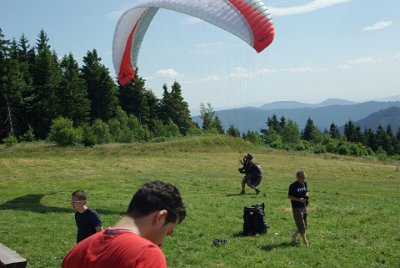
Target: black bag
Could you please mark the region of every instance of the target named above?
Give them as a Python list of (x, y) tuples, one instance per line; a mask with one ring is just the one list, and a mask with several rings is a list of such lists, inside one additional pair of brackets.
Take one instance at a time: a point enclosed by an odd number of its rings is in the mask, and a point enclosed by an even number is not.
[(268, 225), (265, 219), (264, 208), (264, 203), (259, 203), (261, 204), (257, 204), (250, 207), (244, 207), (244, 212), (243, 217), (244, 221), (243, 228), (243, 235), (253, 235), (261, 233), (266, 233), (268, 230)]

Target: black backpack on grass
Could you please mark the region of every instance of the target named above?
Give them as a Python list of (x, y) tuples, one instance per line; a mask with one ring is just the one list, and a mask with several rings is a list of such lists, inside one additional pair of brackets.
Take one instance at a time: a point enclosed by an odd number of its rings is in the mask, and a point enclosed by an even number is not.
[(261, 204), (257, 204), (250, 207), (244, 207), (243, 220), (244, 220), (243, 229), (243, 235), (254, 235), (263, 233), (267, 233), (268, 229), (268, 225), (265, 219), (264, 208), (264, 203), (259, 203)]

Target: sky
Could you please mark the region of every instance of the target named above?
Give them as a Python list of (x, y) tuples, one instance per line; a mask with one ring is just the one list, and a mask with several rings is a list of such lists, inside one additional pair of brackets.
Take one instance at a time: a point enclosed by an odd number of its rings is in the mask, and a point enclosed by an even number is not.
[[(275, 39), (269, 47), (260, 53), (237, 37), (208, 23), (183, 14), (167, 10), (159, 10), (146, 33), (138, 58), (139, 73), (146, 81), (146, 87), (154, 92), (157, 97), (162, 97), (162, 87), (164, 82), (169, 88), (175, 80), (181, 84), (183, 96), (192, 111), (198, 110), (201, 103), (210, 103), (215, 110), (251, 105), (256, 106), (277, 101), (296, 101), (308, 103), (319, 103), (330, 98), (336, 98), (359, 102), (400, 95), (400, 0), (265, 0), (264, 2), (270, 11), (275, 29)], [(60, 58), (71, 52), (80, 65), (87, 51), (95, 49), (112, 76), (116, 77), (112, 62), (112, 44), (115, 27), (119, 17), (137, 1), (133, 0), (0, 0), (0, 27), (6, 39), (19, 39), (23, 33), (28, 39), (31, 46), (35, 46), (41, 29), (47, 33), (51, 47)]]

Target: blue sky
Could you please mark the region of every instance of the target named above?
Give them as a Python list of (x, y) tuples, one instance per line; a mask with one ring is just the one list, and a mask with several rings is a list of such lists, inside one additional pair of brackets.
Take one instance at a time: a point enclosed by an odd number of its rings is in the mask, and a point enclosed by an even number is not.
[[(291, 100), (309, 103), (318, 103), (328, 98), (340, 98), (358, 102), (400, 95), (400, 0), (265, 0), (266, 5), (270, 10), (276, 31), (275, 40), (268, 48), (259, 54), (237, 37), (205, 22), (172, 11), (160, 10), (147, 31), (138, 59), (139, 74), (146, 79), (146, 86), (161, 98), (163, 82), (169, 86), (176, 80), (182, 85), (183, 95), (192, 110), (198, 109), (201, 103), (210, 103), (216, 109), (248, 105), (259, 105), (275, 101)], [(42, 28), (48, 35), (51, 47), (60, 57), (71, 52), (81, 65), (88, 50), (97, 49), (102, 61), (115, 77), (111, 53), (114, 30), (119, 16), (135, 2), (123, 0), (0, 0), (0, 26), (6, 38), (18, 38), (23, 34), (29, 39), (32, 46), (36, 44), (38, 34)]]

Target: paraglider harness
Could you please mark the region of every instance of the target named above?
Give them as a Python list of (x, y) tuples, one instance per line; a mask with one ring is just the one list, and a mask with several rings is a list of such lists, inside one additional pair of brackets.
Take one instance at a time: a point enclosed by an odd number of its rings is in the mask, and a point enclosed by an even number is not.
[(250, 207), (244, 207), (243, 216), (244, 223), (243, 224), (243, 235), (247, 236), (250, 235), (254, 235), (258, 234), (267, 233), (269, 227), (267, 222), (265, 219), (264, 207), (264, 203), (259, 203), (261, 204), (256, 204)]
[(243, 157), (243, 160), (239, 160), (243, 167), (238, 169), (240, 173), (245, 174), (246, 178), (248, 178), (249, 181), (251, 185), (255, 186), (259, 185), (262, 179), (262, 174), (261, 165), (256, 163), (252, 163), (252, 158), (253, 158), (251, 154), (246, 155), (248, 156)]

